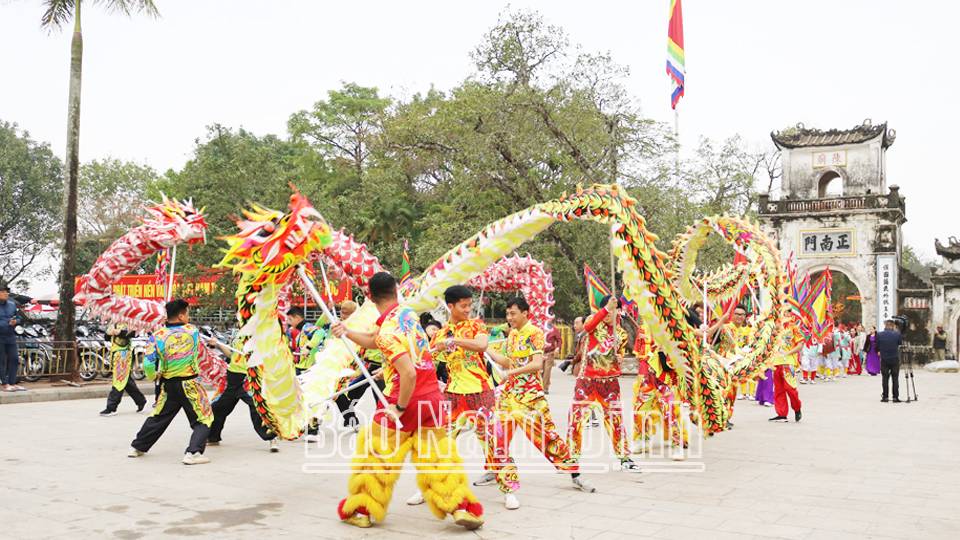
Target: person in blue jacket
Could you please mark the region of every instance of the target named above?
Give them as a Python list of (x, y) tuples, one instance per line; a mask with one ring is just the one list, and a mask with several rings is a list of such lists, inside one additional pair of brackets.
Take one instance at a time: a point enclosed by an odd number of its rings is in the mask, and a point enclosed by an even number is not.
[(0, 287), (0, 382), (5, 392), (26, 391), (25, 387), (17, 385), (17, 379), (19, 367), (19, 356), (15, 328), (21, 322), (17, 312), (17, 306), (15, 302), (9, 299), (9, 287), (4, 285)]

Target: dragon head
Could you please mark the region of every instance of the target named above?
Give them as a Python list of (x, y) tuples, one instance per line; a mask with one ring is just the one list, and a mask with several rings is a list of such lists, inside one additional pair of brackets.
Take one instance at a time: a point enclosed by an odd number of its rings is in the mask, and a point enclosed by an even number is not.
[(172, 200), (161, 194), (163, 202), (151, 207), (143, 207), (151, 216), (147, 218), (140, 218), (144, 225), (155, 231), (162, 232), (168, 231), (173, 232), (178, 239), (191, 245), (201, 242), (205, 242), (205, 233), (208, 225), (204, 222), (203, 209), (197, 210), (193, 207), (192, 201), (180, 201)]
[(245, 219), (234, 219), (240, 229), (237, 234), (220, 238), (227, 241), (230, 246), (219, 266), (232, 268), (236, 272), (253, 274), (252, 283), (256, 285), (269, 282), (282, 283), (286, 282), (299, 264), (331, 242), (331, 230), (322, 217), (295, 188), (290, 198), (290, 212), (286, 214), (254, 205), (250, 211), (244, 211)]

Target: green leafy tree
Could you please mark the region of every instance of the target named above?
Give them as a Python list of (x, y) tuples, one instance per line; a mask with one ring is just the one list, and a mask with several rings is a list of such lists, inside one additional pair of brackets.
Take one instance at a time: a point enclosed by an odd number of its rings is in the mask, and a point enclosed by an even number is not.
[(139, 225), (138, 217), (144, 217), (145, 213), (142, 208), (148, 201), (148, 193), (153, 191), (159, 176), (153, 168), (133, 162), (126, 162), (112, 157), (102, 160), (94, 160), (81, 166), (78, 188), (78, 220), (81, 234), (102, 235), (111, 229), (125, 230)]
[(36, 266), (37, 259), (52, 245), (56, 245), (60, 230), (60, 204), (62, 199), (63, 177), (63, 164), (53, 153), (47, 143), (38, 143), (31, 139), (28, 132), (19, 130), (18, 124), (0, 121), (0, 218), (0, 283), (11, 283), (37, 273)]
[[(64, 195), (64, 243), (60, 282), (60, 305), (55, 332), (57, 336), (73, 336), (75, 332), (75, 306), (73, 302), (77, 239), (77, 217), (79, 162), (79, 140), (82, 70), (83, 43), (81, 25), (81, 14), (82, 0), (43, 0), (44, 12), (41, 19), (41, 27), (52, 33), (73, 20), (74, 29), (71, 47), (70, 79), (69, 88), (66, 162), (67, 170), (67, 183)], [(135, 11), (153, 17), (160, 15), (151, 0), (100, 0), (92, 3), (99, 3), (110, 11), (130, 16)], [(75, 365), (75, 357), (70, 361)]]
[(349, 168), (352, 172), (352, 179), (358, 183), (362, 182), (371, 152), (370, 143), (378, 135), (380, 118), (392, 101), (387, 98), (380, 98), (376, 87), (363, 87), (353, 83), (342, 82), (342, 90), (328, 92), (328, 100), (316, 102), (312, 111), (302, 110), (292, 115), (288, 122), (288, 130), (293, 140), (310, 146), (338, 165)]
[[(207, 127), (206, 138), (197, 140), (193, 155), (180, 172), (168, 171), (165, 176), (157, 181), (148, 193), (149, 199), (158, 200), (161, 191), (169, 197), (179, 199), (192, 199), (196, 208), (205, 208), (206, 221), (208, 225), (206, 245), (178, 250), (176, 271), (183, 274), (186, 283), (194, 284), (221, 260), (226, 244), (217, 237), (236, 233), (237, 227), (232, 217), (242, 218), (242, 213), (253, 203), (279, 211), (287, 210), (291, 191), (288, 184), (292, 182), (302, 188), (309, 196), (309, 186), (299, 186), (295, 161), (303, 151), (296, 145), (272, 135), (258, 136), (243, 129), (234, 130), (217, 124)], [(200, 292), (201, 308), (207, 313), (232, 304), (232, 294), (236, 291), (230, 274), (222, 274), (214, 288), (214, 293)], [(323, 199), (315, 197), (310, 200), (322, 208)]]
[(925, 259), (918, 255), (915, 249), (909, 245), (905, 245), (903, 249), (902, 260), (903, 266), (910, 270), (918, 276), (925, 280), (930, 280), (934, 270), (941, 267), (940, 262), (933, 259)]

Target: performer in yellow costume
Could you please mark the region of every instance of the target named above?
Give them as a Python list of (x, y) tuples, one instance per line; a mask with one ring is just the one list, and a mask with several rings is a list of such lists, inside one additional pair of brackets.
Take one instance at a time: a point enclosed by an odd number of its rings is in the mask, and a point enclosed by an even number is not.
[[(747, 309), (739, 304), (734, 310), (731, 322), (724, 325), (725, 331), (721, 333), (722, 342), (717, 348), (719, 353), (724, 356), (752, 346), (754, 338), (755, 329), (746, 322), (747, 316)], [(741, 383), (739, 390), (740, 394), (736, 399), (746, 399), (753, 400), (756, 389), (757, 380)]]
[(515, 463), (509, 452), (514, 431), (519, 427), (536, 447), (559, 471), (571, 473), (573, 486), (585, 492), (592, 492), (597, 489), (579, 474), (579, 466), (571, 456), (563, 439), (557, 434), (544, 393), (540, 372), (542, 367), (545, 342), (543, 331), (532, 324), (528, 318), (530, 307), (525, 299), (518, 297), (508, 301), (506, 315), (512, 330), (509, 335), (503, 355), (488, 349), (488, 354), (502, 367), (506, 369), (506, 381), (497, 403), (496, 457), (499, 467), (496, 477), (500, 490), (505, 494), (505, 506), (509, 509), (519, 508), (519, 503), (513, 493), (520, 487)]

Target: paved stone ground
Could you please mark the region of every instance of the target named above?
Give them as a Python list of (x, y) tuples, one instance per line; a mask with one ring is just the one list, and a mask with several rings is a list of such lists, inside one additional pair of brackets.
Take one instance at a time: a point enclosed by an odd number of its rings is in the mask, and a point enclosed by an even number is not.
[[(36, 402), (106, 398), (112, 387), (112, 381), (98, 378), (93, 381), (80, 383), (77, 387), (58, 380), (52, 382), (46, 379), (33, 383), (22, 381), (17, 383), (25, 387), (28, 391), (8, 392), (0, 392), (0, 405)], [(147, 396), (152, 396), (154, 392), (154, 384), (149, 381), (138, 382), (138, 388)]]
[[(916, 381), (921, 401), (908, 404), (879, 403), (879, 377), (863, 376), (801, 388), (804, 416), (802, 423), (769, 424), (773, 410), (740, 400), (735, 413), (736, 429), (704, 441), (703, 458), (688, 460), (685, 466), (704, 467), (703, 473), (590, 473), (599, 492), (590, 494), (571, 489), (567, 477), (554, 473), (536, 474), (533, 469), (546, 463), (542, 456), (521, 460), (521, 510), (506, 511), (496, 486), (474, 488), (486, 508), (486, 526), (472, 533), (433, 518), (425, 506), (411, 507), (402, 503), (415, 489), (413, 473), (401, 476), (387, 521), (363, 531), (337, 522), (335, 507), (346, 491), (346, 474), (304, 474), (304, 465), (331, 464), (333, 459), (306, 458), (303, 443), (284, 442), (280, 454), (270, 454), (251, 429), (245, 410), (237, 410), (227, 423), (223, 445), (207, 449), (212, 464), (188, 467), (179, 463), (189, 434), (181, 416), (146, 457), (129, 460), (124, 454), (143, 420), (126, 398), (117, 417), (99, 418), (103, 399), (0, 405), (0, 538), (114, 538), (127, 540), (166, 537), (402, 539), (427, 538), (570, 538), (574, 539), (663, 538), (730, 539), (751, 538), (823, 539), (874, 538), (960, 538), (960, 470), (955, 459), (960, 445), (956, 416), (960, 401), (959, 375), (918, 372)], [(574, 381), (557, 371), (550, 399), (558, 412), (564, 411)], [(659, 460), (639, 459), (649, 471)], [(630, 396), (632, 380), (623, 379), (624, 393)], [(470, 457), (467, 464), (477, 471), (480, 460)], [(605, 458), (593, 463), (612, 465), (616, 460)], [(565, 427), (565, 414), (557, 414), (557, 423)]]

